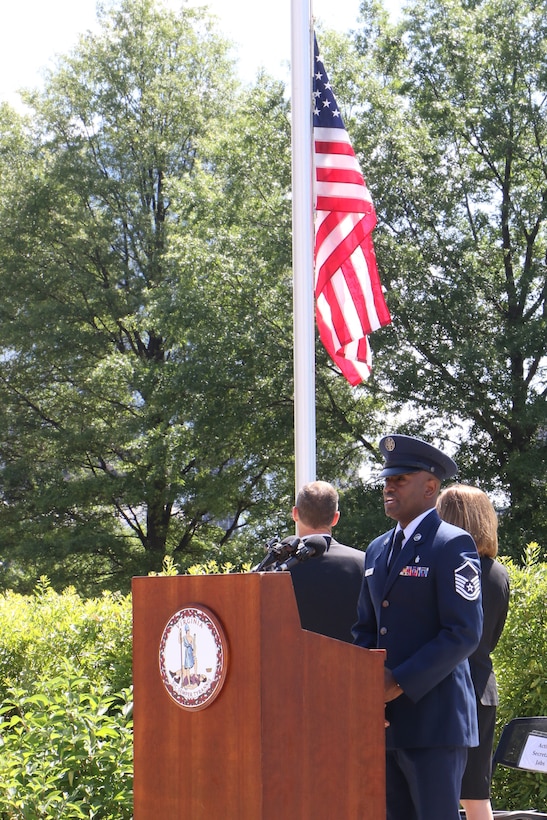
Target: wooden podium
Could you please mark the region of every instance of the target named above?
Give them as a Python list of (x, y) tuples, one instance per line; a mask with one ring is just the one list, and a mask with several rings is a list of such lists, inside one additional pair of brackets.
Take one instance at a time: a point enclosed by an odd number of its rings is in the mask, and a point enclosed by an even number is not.
[[(301, 629), (290, 573), (269, 573), (133, 578), (134, 748), (134, 820), (351, 820), (385, 820), (384, 651), (367, 650)], [(198, 637), (196, 641), (193, 673), (181, 680), (182, 667), (184, 634), (193, 630), (182, 618), (192, 611), (211, 613), (222, 638), (213, 700), (207, 702), (211, 664), (202, 671)], [(166, 647), (180, 645), (181, 663), (169, 663)], [(194, 705), (184, 702), (186, 690), (195, 697), (202, 687), (207, 691)]]

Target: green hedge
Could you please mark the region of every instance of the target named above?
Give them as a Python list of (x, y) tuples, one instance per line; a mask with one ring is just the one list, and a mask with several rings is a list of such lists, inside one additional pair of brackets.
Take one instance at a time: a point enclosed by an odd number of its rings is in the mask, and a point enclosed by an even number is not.
[(68, 662), (63, 676), (44, 682), (39, 693), (28, 694), (23, 690), (13, 689), (0, 710), (3, 717), (0, 757), (0, 817), (10, 818), (71, 820), (75, 818), (106, 818), (120, 820), (132, 818), (132, 754), (131, 691), (127, 689), (113, 696), (106, 686), (78, 676)]
[(124, 820), (132, 816), (131, 604), (129, 597), (106, 594), (96, 600), (83, 600), (71, 589), (57, 595), (43, 578), (32, 597), (7, 592), (0, 599), (0, 820), (72, 820), (78, 818), (94, 818), (102, 820)]
[[(7, 592), (0, 599), (0, 820), (69, 820), (80, 818), (103, 820), (126, 820), (132, 813), (131, 598), (107, 593), (98, 599), (82, 600), (71, 588), (58, 595), (43, 578), (32, 597)], [(513, 717), (547, 714), (547, 564), (539, 562), (540, 549), (533, 544), (528, 547), (525, 567), (504, 560), (510, 575), (512, 591), (507, 623), (494, 657), (500, 695), (498, 730)], [(547, 812), (547, 776), (497, 767), (493, 782), (493, 807), (507, 810), (533, 808)], [(191, 568), (190, 574), (225, 571), (231, 568), (212, 565)], [(162, 574), (176, 574), (176, 568), (167, 563)]]
[[(510, 575), (511, 595), (508, 617), (503, 634), (493, 656), (500, 697), (500, 704), (497, 717), (498, 737), (503, 726), (515, 717), (547, 715), (547, 564), (539, 562), (541, 552), (537, 544), (530, 544), (526, 550), (526, 566), (520, 567), (509, 561), (504, 561)], [(510, 810), (534, 809), (547, 812), (547, 775), (497, 767), (493, 780), (493, 802), (495, 808)]]

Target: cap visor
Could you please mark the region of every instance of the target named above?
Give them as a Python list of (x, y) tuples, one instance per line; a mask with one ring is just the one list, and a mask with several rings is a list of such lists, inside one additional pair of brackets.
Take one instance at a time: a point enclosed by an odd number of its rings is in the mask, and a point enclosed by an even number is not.
[(418, 472), (425, 468), (420, 467), (416, 467), (406, 466), (402, 466), (394, 466), (385, 468), (379, 473), (378, 478), (382, 478), (391, 476), (398, 475), (413, 473)]

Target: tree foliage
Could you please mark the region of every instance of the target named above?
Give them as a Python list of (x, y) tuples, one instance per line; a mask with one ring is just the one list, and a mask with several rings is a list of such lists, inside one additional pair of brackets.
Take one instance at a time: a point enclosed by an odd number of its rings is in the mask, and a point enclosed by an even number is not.
[[(185, 551), (199, 529), (212, 529), (219, 539), (237, 527), (263, 482), (282, 428), (289, 429), (289, 395), (279, 391), (284, 410), (276, 420), (270, 446), (262, 453), (248, 419), (255, 413), (265, 428), (272, 422), (259, 412), (263, 399), (256, 364), (247, 365), (263, 326), (256, 314), (261, 269), (266, 275), (262, 290), (264, 315), (270, 303), (289, 302), (287, 274), (272, 282), (272, 271), (286, 264), (287, 243), (270, 262), (251, 238), (264, 217), (273, 223), (283, 206), (279, 193), (283, 176), (271, 169), (257, 193), (235, 167), (222, 168), (220, 139), (229, 153), (238, 127), (248, 128), (249, 163), (259, 155), (252, 138), (261, 124), (263, 141), (284, 122), (285, 109), (266, 85), (233, 107), (235, 85), (225, 43), (204, 16), (188, 9), (177, 15), (146, 0), (130, 1), (103, 13), (101, 34), (87, 37), (50, 78), (43, 95), (34, 95), (35, 128), (28, 138), (34, 157), (11, 191), (10, 205), (3, 210), (3, 280), (11, 283), (3, 311), (3, 376), (7, 441), (2, 457), (5, 524), (12, 524), (11, 542), (25, 562), (36, 560), (36, 538), (52, 563), (77, 557), (79, 573), (110, 574), (118, 562), (130, 570), (158, 568), (166, 552)], [(254, 203), (256, 209), (251, 230), (243, 225)]]
[[(58, 585), (68, 578), (82, 589), (126, 584), (129, 575), (158, 569), (166, 553), (185, 566), (236, 541), (242, 553), (254, 548), (261, 532), (285, 526), (292, 505), (293, 455), (290, 157), (290, 122), (281, 84), (262, 76), (247, 90), (236, 83), (226, 44), (203, 12), (185, 8), (177, 14), (150, 0), (124, 0), (100, 14), (100, 33), (86, 36), (50, 75), (43, 92), (28, 96), (33, 120), (22, 122), (6, 110), (0, 161), (8, 171), (0, 209), (0, 272), (5, 296), (0, 311), (0, 498), (4, 584), (28, 588), (43, 571)], [(358, 459), (345, 418), (331, 415), (318, 429), (318, 458), (328, 478), (352, 474)], [(349, 390), (334, 377), (325, 402), (352, 404)]]
[[(28, 94), (29, 118), (0, 107), (0, 281), (0, 527), (3, 585), (29, 590), (43, 572), (58, 586), (71, 580), (81, 589), (125, 588), (130, 575), (159, 569), (166, 554), (182, 568), (217, 559), (239, 568), (258, 553), (265, 538), (289, 530), (294, 488), (290, 154), (290, 107), (281, 84), (263, 75), (245, 89), (236, 81), (228, 46), (205, 12), (183, 6), (177, 13), (151, 0), (122, 0), (101, 11), (99, 33), (86, 35), (49, 75), (43, 91)], [(547, 543), (545, 503), (546, 187), (545, 145), (546, 13), (534, 0), (415, 0), (395, 26), (376, 0), (364, 0), (358, 28), (350, 37), (322, 34), (327, 66), (380, 217), (374, 243), (394, 323), (371, 336), (375, 367), (369, 383), (351, 391), (319, 345), (316, 350), (317, 476), (336, 482), (348, 509), (338, 537), (364, 547), (383, 525), (380, 497), (363, 480), (379, 460), (376, 440), (389, 429), (417, 434), (449, 448), (461, 466), (460, 479), (479, 484), (503, 500), (502, 545), (516, 557), (529, 539)]]
[(379, 215), (375, 244), (394, 324), (373, 338), (376, 374), (374, 389), (389, 391), (391, 409), (405, 409), (405, 431), (434, 438), (454, 447), (462, 477), (504, 497), (503, 544), (519, 556), (527, 540), (547, 541), (545, 513), (546, 436), (547, 254), (547, 167), (545, 156), (547, 129), (547, 16), (544, 5), (533, 0), (484, 0), (462, 3), (451, 0), (419, 0), (406, 6), (400, 22), (392, 26), (374, 1), (362, 3), (363, 22), (356, 36), (356, 67), (366, 79), (354, 93), (352, 115), (358, 144)]

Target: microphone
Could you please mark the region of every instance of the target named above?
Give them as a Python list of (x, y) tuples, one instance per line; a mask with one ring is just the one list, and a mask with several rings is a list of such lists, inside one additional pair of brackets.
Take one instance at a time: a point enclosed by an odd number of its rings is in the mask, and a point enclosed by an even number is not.
[(297, 549), (295, 553), (289, 557), (282, 563), (279, 566), (275, 567), (275, 571), (286, 571), (296, 564), (301, 563), (313, 557), (318, 557), (326, 551), (327, 547), (327, 542), (325, 538), (317, 535), (313, 535), (308, 538), (306, 542), (302, 542), (301, 546)]
[(273, 564), (284, 561), (296, 552), (301, 542), (299, 536), (290, 536), (285, 538), (280, 542), (276, 539), (272, 539), (267, 545), (268, 553), (257, 566), (252, 568), (251, 572), (259, 572), (267, 570)]

